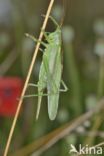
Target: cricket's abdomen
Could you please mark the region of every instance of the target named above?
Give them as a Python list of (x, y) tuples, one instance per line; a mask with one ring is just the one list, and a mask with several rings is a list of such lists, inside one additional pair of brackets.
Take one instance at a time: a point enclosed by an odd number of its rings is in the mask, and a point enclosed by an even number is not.
[(49, 64), (50, 77), (47, 78), (51, 79), (47, 82), (47, 91), (49, 95), (48, 96), (48, 108), (49, 118), (52, 120), (54, 120), (57, 114), (58, 107), (59, 101), (60, 84), (61, 82), (62, 69), (61, 58), (61, 47), (57, 46), (55, 48), (51, 47), (50, 48), (50, 53), (48, 55), (49, 59), (47, 60), (49, 60), (48, 64)]

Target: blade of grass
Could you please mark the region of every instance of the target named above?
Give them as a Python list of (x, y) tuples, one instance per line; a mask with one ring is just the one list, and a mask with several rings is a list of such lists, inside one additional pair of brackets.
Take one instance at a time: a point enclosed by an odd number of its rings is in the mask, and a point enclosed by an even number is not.
[(15, 50), (14, 48), (14, 50), (10, 52), (10, 53), (6, 58), (4, 62), (3, 60), (3, 62), (0, 66), (0, 76), (4, 76), (6, 73), (16, 60), (19, 55), (19, 53), (16, 53)]

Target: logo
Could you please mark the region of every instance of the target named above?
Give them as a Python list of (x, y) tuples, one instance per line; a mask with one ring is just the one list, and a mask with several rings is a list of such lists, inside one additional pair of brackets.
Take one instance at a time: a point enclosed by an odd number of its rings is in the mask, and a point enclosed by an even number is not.
[(86, 155), (91, 154), (96, 154), (94, 155), (98, 154), (99, 155), (103, 153), (103, 149), (100, 147), (89, 147), (89, 145), (81, 146), (83, 145), (79, 144), (78, 151), (75, 146), (71, 144), (70, 147), (69, 153), (74, 153)]

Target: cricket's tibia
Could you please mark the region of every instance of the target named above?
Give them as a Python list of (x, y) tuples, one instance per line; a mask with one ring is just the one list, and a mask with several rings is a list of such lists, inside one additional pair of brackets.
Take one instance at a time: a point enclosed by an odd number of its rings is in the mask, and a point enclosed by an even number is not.
[(38, 102), (36, 115), (36, 120), (38, 120), (39, 115), (41, 106), (42, 96), (39, 96), (38, 98)]

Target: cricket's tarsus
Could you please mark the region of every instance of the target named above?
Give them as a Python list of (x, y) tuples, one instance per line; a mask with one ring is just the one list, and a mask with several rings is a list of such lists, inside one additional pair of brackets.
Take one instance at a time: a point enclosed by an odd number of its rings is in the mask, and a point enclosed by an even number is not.
[(44, 47), (46, 47), (46, 43), (45, 43), (41, 41), (40, 41), (32, 35), (31, 35), (27, 33), (25, 33), (25, 36), (30, 38), (31, 39), (36, 42), (40, 42)]

